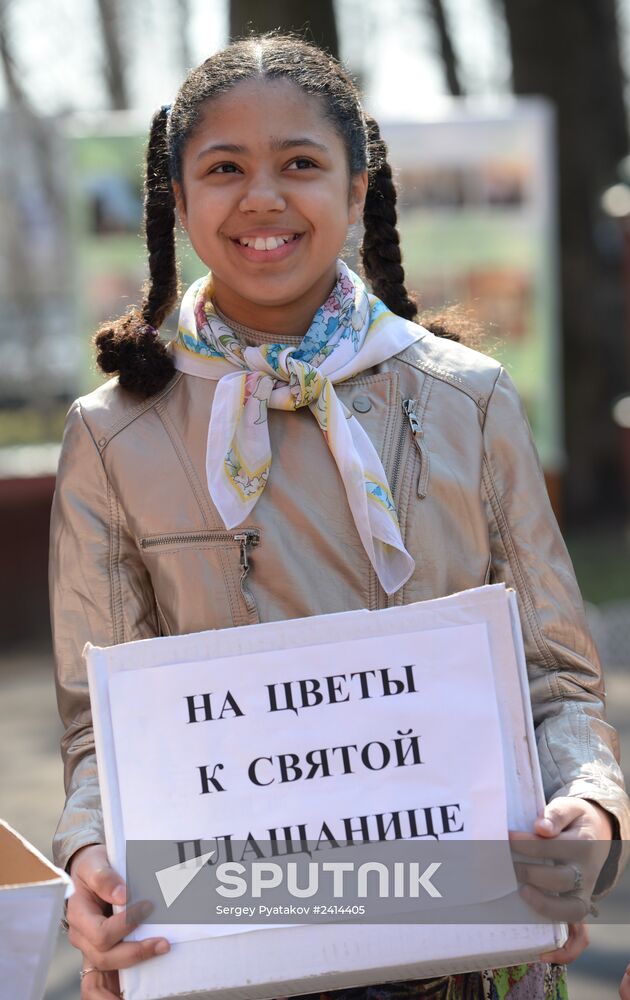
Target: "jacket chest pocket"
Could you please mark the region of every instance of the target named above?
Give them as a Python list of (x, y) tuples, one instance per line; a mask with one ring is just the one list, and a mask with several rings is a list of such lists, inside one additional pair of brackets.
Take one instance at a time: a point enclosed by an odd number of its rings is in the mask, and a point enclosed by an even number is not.
[(260, 542), (261, 532), (257, 527), (244, 527), (233, 531), (203, 529), (193, 532), (175, 532), (149, 535), (138, 538), (138, 545), (150, 574), (163, 629), (170, 634), (182, 634), (214, 628), (222, 628), (259, 622), (258, 611), (248, 583), (253, 561), (252, 552)]

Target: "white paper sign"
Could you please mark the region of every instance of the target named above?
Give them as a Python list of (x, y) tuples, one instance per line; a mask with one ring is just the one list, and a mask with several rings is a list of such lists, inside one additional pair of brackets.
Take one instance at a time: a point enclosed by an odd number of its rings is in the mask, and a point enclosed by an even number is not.
[[(366, 788), (374, 781), (389, 794), (390, 783), (406, 772), (414, 802), (420, 803), (442, 767), (447, 782), (459, 781), (473, 804), (475, 830), (504, 828), (503, 809), (512, 829), (530, 829), (544, 802), (528, 688), (527, 674), (515, 594), (497, 584), (426, 602), (373, 611), (361, 610), (132, 642), (107, 648), (85, 647), (108, 853), (113, 865), (123, 874), (130, 820), (142, 837), (160, 838), (162, 819), (178, 832), (189, 815), (180, 795), (181, 751), (191, 732), (203, 733), (203, 757), (191, 760), (193, 771), (202, 762), (223, 761), (225, 791), (193, 796), (202, 812), (200, 838), (230, 833), (223, 823), (228, 795), (242, 787), (241, 763), (249, 767), (262, 740), (256, 736), (266, 717), (274, 717), (271, 772), (260, 769), (260, 778), (280, 777), (277, 753), (353, 744), (363, 710), (376, 700), (390, 712), (389, 736), (414, 725), (423, 764), (362, 770), (360, 777)], [(566, 925), (529, 924), (526, 909), (523, 923), (476, 923), (316, 924), (266, 927), (254, 933), (216, 933), (216, 928), (190, 928), (189, 940), (181, 940), (182, 928), (142, 927), (143, 935), (166, 932), (175, 943), (170, 953), (121, 971), (121, 985), (128, 1000), (163, 1000), (177, 994), (201, 1000), (258, 1000), (520, 964), (564, 944)], [(371, 663), (364, 654), (342, 658), (339, 649), (383, 650), (395, 661), (394, 645), (411, 636), (413, 658), (399, 659), (396, 668), (412, 662), (415, 692), (361, 699), (360, 680), (352, 680), (353, 698), (290, 712), (270, 712), (266, 683), (297, 682), (296, 708), (307, 648), (319, 646), (323, 669), (305, 671), (307, 680), (350, 673), (350, 662), (367, 671)], [(350, 804), (350, 785), (358, 775), (332, 773), (283, 783), (289, 823), (295, 822), (294, 804), (309, 810), (317, 793), (326, 811), (314, 810), (317, 819), (369, 815), (360, 794)], [(191, 690), (171, 681), (190, 666), (196, 679), (217, 668), (205, 688), (243, 699), (242, 714), (182, 726), (180, 698), (205, 692), (199, 683)], [(261, 811), (262, 789), (251, 784), (246, 830), (267, 830), (272, 824)], [(119, 687), (117, 678), (142, 674), (146, 679), (138, 691)], [(458, 837), (471, 836), (464, 853), (477, 844), (467, 830), (454, 834), (439, 850), (458, 849)], [(484, 629), (489, 642), (493, 678), (489, 679), (483, 641), (476, 638)], [(343, 811), (332, 812), (333, 788), (344, 788)], [(122, 804), (120, 780), (135, 775)], [(477, 769), (467, 758), (471, 743), (482, 765)], [(381, 719), (377, 729), (368, 728), (369, 740), (380, 742)], [(505, 770), (505, 789), (496, 787), (499, 767)], [(325, 729), (316, 720), (324, 707), (329, 720)], [(161, 674), (168, 675), (167, 696), (161, 693)], [(428, 651), (437, 658), (429, 665), (420, 657)], [(208, 868), (191, 887), (192, 894), (208, 874)], [(288, 732), (291, 745), (275, 739)], [(456, 649), (461, 655), (460, 668), (453, 663)], [(254, 707), (255, 698), (265, 711), (259, 716)], [(494, 901), (479, 904), (494, 912)], [(241, 686), (246, 675), (257, 683)], [(375, 670), (388, 668), (380, 657)], [(429, 646), (416, 633), (429, 634)], [(478, 784), (482, 771), (487, 792)], [(413, 850), (418, 840), (404, 841)], [(288, 663), (289, 674), (277, 667)]]
[[(110, 702), (125, 839), (208, 840), (229, 835), (235, 840), (269, 839), (269, 830), (305, 823), (309, 839), (317, 840), (324, 822), (339, 841), (348, 839), (344, 822), (361, 817), (414, 809), (423, 823), (433, 824), (441, 839), (502, 840), (507, 838), (507, 814), (501, 737), (486, 625), (476, 624), (305, 647), (120, 672), (110, 678)], [(163, 933), (172, 941), (254, 931), (255, 925), (143, 926), (143, 933)], [(512, 866), (507, 864), (489, 875), (486, 899), (499, 898), (516, 888)], [(444, 817), (439, 807), (449, 807), (447, 830), (437, 825)], [(210, 781), (214, 775), (223, 791)]]

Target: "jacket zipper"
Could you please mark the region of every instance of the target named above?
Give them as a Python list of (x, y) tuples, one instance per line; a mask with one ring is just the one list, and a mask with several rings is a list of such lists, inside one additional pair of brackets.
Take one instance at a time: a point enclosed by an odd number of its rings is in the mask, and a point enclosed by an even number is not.
[(176, 533), (169, 535), (161, 535), (153, 537), (144, 538), (140, 540), (141, 549), (146, 549), (168, 545), (175, 545), (179, 543), (190, 544), (201, 544), (208, 541), (212, 541), (221, 544), (235, 541), (242, 545), (244, 536), (250, 540), (246, 544), (258, 544), (261, 532), (257, 529), (245, 529), (244, 531), (235, 533), (226, 531), (219, 531), (209, 530), (196, 533)]
[(414, 400), (408, 399), (403, 401), (403, 410), (406, 416), (420, 460), (420, 469), (417, 482), (417, 487), (416, 491), (419, 499), (423, 499), (426, 497), (428, 488), (428, 476), (429, 468), (428, 457), (424, 440), (424, 433), (421, 427), (420, 422), (415, 412), (417, 403)]
[(423, 499), (427, 496), (428, 476), (428, 458), (424, 441), (424, 435), (418, 418), (415, 412), (417, 405), (417, 401), (412, 399), (403, 399), (402, 404), (403, 413), (406, 418), (401, 425), (397, 449), (392, 474), (390, 478), (390, 488), (395, 503), (399, 481), (401, 464), (407, 427), (411, 430), (414, 443), (419, 454), (420, 462), (420, 468), (416, 490), (418, 498)]
[(202, 544), (209, 541), (221, 544), (235, 542), (239, 545), (240, 553), (240, 589), (247, 611), (250, 623), (258, 623), (260, 619), (254, 598), (247, 584), (247, 578), (251, 567), (249, 550), (259, 544), (260, 538), (260, 529), (244, 529), (238, 532), (218, 531), (209, 530), (193, 533), (181, 533), (144, 538), (140, 540), (140, 547), (145, 550), (164, 546), (182, 544)]
[[(416, 420), (414, 411), (417, 404), (415, 400), (405, 398), (402, 403), (403, 418), (400, 423), (398, 438), (392, 469), (389, 478), (389, 485), (392, 498), (397, 509), (399, 505), (398, 493), (402, 461), (405, 451), (405, 441), (408, 433), (407, 426), (411, 425), (413, 431), (412, 419)], [(402, 598), (402, 591), (398, 591), (396, 595), (387, 596), (379, 589), (379, 597), (377, 601), (377, 606), (392, 607)], [(384, 598), (384, 604), (380, 603)]]
[[(389, 479), (390, 490), (395, 504), (396, 503), (400, 474), (400, 470), (406, 433), (406, 424), (403, 419), (400, 426), (399, 436), (391, 475)], [(410, 420), (416, 405), (416, 401), (409, 399), (404, 399), (402, 403), (403, 414)]]
[(260, 539), (260, 531), (253, 529), (247, 529), (242, 532), (232, 535), (233, 539), (239, 543), (240, 547), (240, 564), (241, 568), (240, 583), (241, 593), (247, 609), (251, 624), (256, 624), (260, 621), (255, 601), (247, 583), (247, 578), (249, 573), (250, 565), (248, 549), (257, 545)]

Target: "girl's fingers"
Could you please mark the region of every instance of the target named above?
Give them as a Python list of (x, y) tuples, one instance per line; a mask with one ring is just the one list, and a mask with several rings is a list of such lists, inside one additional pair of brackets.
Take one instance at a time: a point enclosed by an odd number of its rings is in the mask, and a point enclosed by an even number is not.
[(95, 956), (100, 968), (104, 971), (114, 971), (130, 967), (142, 962), (167, 953), (170, 949), (170, 943), (164, 938), (152, 938), (136, 942), (121, 943), (103, 954)]
[(564, 946), (551, 952), (546, 953), (540, 956), (541, 961), (557, 964), (567, 964), (578, 958), (589, 944), (589, 936), (587, 926), (581, 923), (569, 925), (569, 935), (567, 941)]
[[(70, 927), (78, 931), (81, 936), (89, 941), (92, 946), (100, 951), (106, 951), (125, 937), (148, 917), (152, 909), (151, 903), (141, 902), (131, 905), (120, 912), (111, 916), (105, 916), (98, 900), (86, 893), (79, 896), (78, 892), (70, 900), (68, 906), (68, 920)], [(74, 907), (70, 907), (74, 899)]]
[(577, 924), (584, 919), (588, 912), (590, 903), (586, 901), (580, 894), (565, 894), (561, 896), (551, 896), (528, 884), (519, 887), (519, 893), (526, 903), (537, 913), (547, 918), (552, 922), (564, 922)]
[(570, 865), (562, 865), (528, 864), (520, 862), (515, 862), (514, 867), (519, 883), (530, 885), (548, 892), (563, 893), (568, 893), (575, 890), (577, 867)]
[(81, 1000), (119, 1000), (120, 996), (120, 993), (113, 993), (107, 989), (96, 986), (83, 987), (81, 994)]
[(510, 831), (509, 838), (513, 854), (522, 855), (529, 858), (550, 859), (570, 863), (587, 861), (591, 859), (599, 859), (606, 856), (610, 846), (608, 842), (602, 842), (578, 838), (569, 834), (560, 834), (552, 838), (545, 838), (521, 831)]
[(555, 836), (576, 820), (584, 815), (585, 810), (581, 798), (561, 797), (548, 803), (544, 809), (543, 816), (538, 818), (535, 822), (534, 827), (537, 833), (541, 836), (551, 837)]
[(619, 995), (622, 1000), (630, 1000), (630, 964), (627, 968), (619, 988)]
[(81, 996), (81, 1000), (120, 1000), (120, 993), (115, 993), (105, 988), (93, 985), (82, 988)]
[(94, 947), (90, 940), (84, 937), (75, 930), (72, 936), (71, 943), (80, 950), (86, 959), (88, 965), (93, 966), (102, 972), (114, 972), (167, 953), (170, 949), (170, 943), (165, 938), (149, 938), (134, 942), (125, 942), (118, 944), (106, 951), (102, 951)]
[(87, 933), (87, 936), (98, 950), (104, 952), (112, 948), (120, 942), (137, 927), (147, 919), (153, 908), (149, 902), (140, 902), (127, 907), (117, 914), (104, 919), (98, 924), (94, 925), (94, 934)]
[(539, 838), (556, 838), (565, 831), (583, 839), (592, 840), (610, 841), (613, 833), (613, 819), (610, 813), (598, 804), (578, 797), (569, 797), (565, 796), (553, 800), (545, 806), (543, 814), (534, 821), (533, 831)]
[(81, 986), (81, 1000), (119, 1000), (120, 996), (119, 982), (117, 974), (113, 973), (105, 973), (95, 970), (83, 978)]
[[(171, 947), (165, 938), (150, 938), (135, 942), (122, 942), (124, 938), (148, 917), (152, 910), (152, 905), (146, 901), (138, 902), (111, 916), (105, 914), (103, 910), (107, 903), (123, 901), (126, 894), (124, 883), (108, 863), (104, 849), (100, 844), (88, 847), (77, 857), (72, 869), (76, 890), (68, 905), (69, 941), (82, 951), (88, 964), (96, 969), (83, 978), (81, 996), (116, 996), (107, 980), (107, 975), (167, 952)], [(112, 981), (116, 990), (117, 977)]]
[(79, 860), (76, 867), (76, 875), (99, 898), (112, 905), (123, 905), (126, 900), (126, 886), (120, 876), (109, 864), (105, 857), (99, 865), (90, 864), (88, 857)]

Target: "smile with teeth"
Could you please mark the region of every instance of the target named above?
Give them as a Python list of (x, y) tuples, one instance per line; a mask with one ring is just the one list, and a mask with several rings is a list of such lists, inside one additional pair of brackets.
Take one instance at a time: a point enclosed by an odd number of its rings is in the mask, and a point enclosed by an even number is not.
[(245, 236), (241, 237), (236, 240), (240, 245), (249, 247), (256, 250), (274, 250), (283, 245), (298, 238), (300, 234), (288, 234), (284, 235), (262, 237), (258, 236), (254, 237)]

